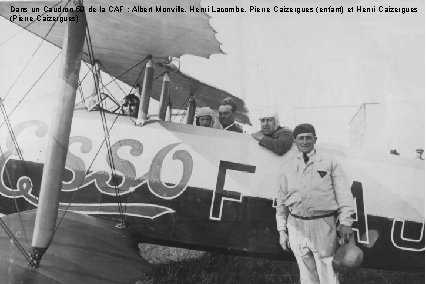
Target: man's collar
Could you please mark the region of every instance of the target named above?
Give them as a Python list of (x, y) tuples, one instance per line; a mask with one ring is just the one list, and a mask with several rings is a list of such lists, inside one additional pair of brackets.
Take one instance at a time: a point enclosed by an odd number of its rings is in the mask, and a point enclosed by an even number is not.
[[(318, 151), (314, 148), (312, 151), (307, 154), (307, 156), (311, 159), (309, 160), (314, 160), (318, 161), (322, 159), (319, 153), (316, 152)], [(303, 154), (304, 153), (300, 152), (299, 151), (297, 155), (298, 159), (302, 159), (303, 158)]]
[[(307, 153), (308, 158), (309, 157), (313, 156), (316, 152), (316, 151), (315, 147), (311, 152)], [(303, 153), (299, 151), (298, 153), (298, 157), (301, 157), (299, 158), (303, 157)]]

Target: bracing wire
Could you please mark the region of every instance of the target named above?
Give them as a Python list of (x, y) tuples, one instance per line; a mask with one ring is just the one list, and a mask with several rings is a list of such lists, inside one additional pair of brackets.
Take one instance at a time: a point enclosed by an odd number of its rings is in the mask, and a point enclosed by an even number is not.
[[(2, 98), (0, 101), (0, 108), (3, 115), (5, 119), (6, 124), (15, 147), (15, 149), (23, 165), (25, 173), (29, 178), (30, 176), (22, 155), (22, 151), (21, 151), (16, 139), (13, 129), (10, 123), (9, 117), (4, 106)], [(9, 237), (15, 244), (18, 249), (23, 255), (30, 265), (32, 261), (22, 245), (21, 245), (19, 241), (10, 230), (4, 222), (4, 221), (0, 219), (0, 225), (4, 230)], [(3, 99), (5, 99), (13, 88), (28, 66), (31, 61), (34, 57), (34, 56), (40, 48), (42, 44), (52, 30), (57, 21), (55, 21), (49, 29), (36, 49), (29, 60), (26, 63), (24, 67), (13, 83), (9, 89), (6, 93)], [(20, 221), (23, 228), (23, 223), (19, 208), (17, 207)], [(25, 233), (25, 238), (29, 246), (28, 240)], [(65, 6), (66, 7), (71, 0), (68, 0)], [(31, 90), (38, 81), (30, 88)], [(22, 99), (18, 104), (24, 100)], [(63, 13), (61, 11), (60, 15)], [(24, 97), (28, 94), (28, 92)]]
[[(148, 56), (146, 57), (122, 73), (118, 76), (114, 78), (105, 84), (107, 86), (113, 82), (117, 83), (116, 82), (116, 80), (120, 79), (123, 76), (141, 64), (150, 57)], [(105, 72), (109, 73), (108, 70), (105, 69), (105, 65), (104, 67), (101, 63), (101, 65), (105, 71)]]
[[(127, 94), (116, 81), (136, 67), (145, 62), (144, 67), (146, 64), (145, 60), (146, 61), (149, 58), (148, 56), (146, 57), (128, 69), (118, 76), (114, 78), (108, 82), (104, 84), (105, 83), (101, 82), (103, 88), (106, 89), (111, 96), (113, 98), (117, 101), (114, 102), (119, 106), (118, 100), (117, 100), (113, 97), (111, 91), (106, 87), (112, 83), (114, 83), (117, 85), (124, 95), (128, 95)], [(101, 65), (103, 70), (107, 73), (109, 73), (109, 72), (104, 65), (100, 62), (99, 64)], [(92, 70), (92, 67), (88, 64), (85, 62), (84, 62), (88, 68)], [(90, 95), (89, 98), (97, 95), (98, 94), (94, 93)], [(80, 101), (81, 102), (76, 103), (76, 105), (82, 102)]]
[[(33, 85), (27, 92), (24, 96), (18, 103), (13, 110), (9, 113), (8, 117), (16, 110), (19, 105), (25, 98), (29, 93), (31, 90), (37, 83), (45, 73), (51, 66), (61, 53), (60, 51), (52, 62), (51, 62), (47, 68), (43, 73), (36, 81)], [(18, 214), (21, 222), (21, 224), (25, 238), (27, 242), (28, 247), (29, 246), (28, 239), (25, 230), (23, 226), (23, 223), (19, 208), (17, 205), (15, 197), (14, 198), (15, 202), (15, 206), (17, 209)], [(8, 178), (9, 184), (11, 184), (11, 180), (7, 169), (4, 170), (6, 170), (6, 174)], [(3, 151), (2, 150), (0, 146), (0, 151), (3, 157), (4, 157)], [(81, 84), (83, 80), (81, 80), (78, 87), (81, 87)], [(29, 178), (30, 177), (28, 172), (26, 170), (26, 174)], [(15, 145), (15, 148), (20, 149), (18, 144), (17, 148)], [(12, 138), (12, 140), (16, 141), (17, 140)], [(20, 161), (24, 161), (24, 165), (25, 163), (24, 159)], [(6, 122), (7, 124), (6, 120), (2, 125)], [(13, 128), (12, 130), (12, 135), (13, 133)], [(24, 171), (25, 169), (27, 167), (24, 167)], [(12, 136), (15, 137), (15, 135)], [(22, 151), (21, 154), (22, 156)]]
[[(189, 99), (191, 95), (190, 93), (180, 108), (174, 115), (175, 119), (178, 116), (180, 111), (184, 108), (186, 108), (188, 101), (189, 103)], [(183, 119), (183, 117), (181, 120), (182, 123)]]
[(81, 83), (82, 85), (83, 80), (79, 80), (78, 84), (79, 83), (78, 89), (80, 93), (81, 102), (84, 104), (85, 104), (85, 100), (82, 86)]
[[(136, 80), (135, 81), (132, 85), (132, 87), (129, 93), (132, 93), (135, 85), (136, 85), (139, 80), (141, 76), (144, 72), (147, 61), (146, 61), (144, 65), (141, 69)], [(144, 59), (148, 59), (148, 57), (147, 57)]]
[(18, 155), (25, 172), (25, 173), (29, 178), (30, 176), (30, 175), (26, 165), (25, 161), (23, 157), (22, 152), (17, 141), (16, 136), (13, 130), (13, 128), (11, 124), (2, 100), (0, 98), (0, 109), (5, 120), (7, 128), (8, 128), (9, 134), (11, 138), (15, 148), (15, 150)]
[[(102, 88), (106, 90), (108, 93), (111, 100), (118, 106), (120, 106), (120, 104), (118, 100), (112, 95), (112, 93), (103, 82), (99, 82), (102, 84)], [(97, 95), (97, 93), (95, 92), (91, 94), (86, 98), (82, 98), (81, 101), (78, 102), (74, 105), (77, 105), (92, 97), (98, 96)], [(84, 62), (89, 69), (89, 71), (92, 71), (93, 73), (93, 68), (88, 64), (85, 62)], [(120, 88), (123, 92), (125, 94), (124, 90), (123, 90)]]
[(27, 167), (21, 150), (18, 143), (12, 126), (10, 122), (10, 117), (11, 115), (23, 101), (34, 87), (44, 75), (58, 57), (61, 52), (60, 52), (38, 78), (17, 104), (12, 111), (8, 114), (2, 100), (0, 98), (0, 108), (3, 115), (5, 119), (3, 123), (0, 126), (0, 127), (4, 125), (4, 123), (6, 123), (8, 130), (16, 151), (23, 167), (26, 175), (30, 178), (30, 175)]
[(165, 74), (170, 72), (167, 70), (163, 72), (153, 79), (154, 82), (156, 80)]
[[(1, 47), (13, 38), (19, 34), (25, 29), (26, 29), (34, 23), (38, 21), (36, 19), (32, 21), (17, 32), (12, 35), (11, 36), (1, 43), (0, 42), (0, 47)], [(55, 7), (61, 3), (63, 2), (61, 0), (54, 5), (49, 8), (53, 8)], [(43, 13), (39, 16), (44, 16), (44, 15), (49, 12), (47, 12), (47, 11)]]
[[(112, 179), (114, 184), (114, 188), (117, 199), (119, 209), (119, 213), (123, 222), (125, 217), (122, 204), (120, 199), (119, 192), (117, 185), (118, 184), (117, 179), (116, 171), (113, 157), (111, 147), (109, 136), (109, 130), (106, 121), (105, 112), (103, 107), (103, 103), (101, 100), (101, 96), (98, 78), (98, 74), (93, 71), (94, 80), (96, 89), (98, 94), (98, 98), (100, 106), (100, 113), (102, 121), (102, 125), (104, 133), (106, 139), (106, 143), (108, 155), (108, 159), (112, 172)], [(88, 47), (89, 55), (92, 65), (94, 65), (94, 59), (93, 48), (91, 43), (91, 39), (89, 27), (86, 22), (86, 42)]]
[[(100, 78), (99, 82), (101, 83), (103, 89), (105, 89), (108, 93), (111, 100), (118, 106), (120, 105), (119, 101), (114, 97), (112, 93), (102, 81)], [(95, 95), (97, 95), (96, 91), (92, 96)], [(120, 88), (122, 90), (123, 94), (124, 92), (125, 91)], [(99, 65), (103, 66), (102, 64)], [(89, 68), (91, 68), (90, 66)]]
[[(86, 73), (81, 80), (79, 78), (79, 85), (78, 87), (80, 94), (81, 101), (84, 105), (85, 101), (82, 85), (83, 82), (89, 73), (91, 71), (89, 70), (88, 69)], [(79, 105), (77, 104), (76, 104), (74, 105)]]
[[(124, 93), (126, 93), (122, 88), (117, 82), (117, 79), (119, 78), (115, 78), (112, 80), (108, 83), (107, 82), (106, 86), (110, 84), (109, 83), (110, 83), (114, 82), (117, 87)], [(105, 67), (102, 63), (99, 64), (102, 66), (103, 70), (105, 70), (106, 73), (110, 73)], [(130, 68), (129, 72), (131, 70)]]
[[(21, 71), (18, 75), (14, 82), (13, 82), (11, 86), (8, 90), (3, 98), (4, 100), (8, 96), (11, 91), (20, 78), (27, 68), (30, 62), (31, 62), (35, 55), (41, 47), (42, 43), (43, 44), (47, 37), (50, 33), (57, 22), (57, 20), (52, 24), (52, 25), (47, 32), (43, 37), (41, 41), (33, 53), (30, 58), (26, 63)], [(61, 16), (63, 12), (62, 10), (57, 18), (57, 19)], [(68, 5), (71, 0), (67, 0), (69, 1), (66, 3), (65, 7)]]
[[(26, 232), (23, 222), (20, 210), (16, 200), (16, 196), (14, 194), (13, 197), (15, 208), (18, 214), (18, 217), (20, 221), (20, 225), (24, 235), (25, 240), (27, 244), (27, 248), (29, 249), (30, 247)], [(5, 165), (4, 169), (10, 186), (12, 186), (12, 182), (10, 176), (9, 171)], [(3, 158), (4, 160), (4, 153), (1, 146), (0, 147), (0, 151), (1, 155)]]
[[(67, 207), (64, 211), (64, 213), (61, 217), (56, 227), (55, 231), (59, 230), (59, 226), (64, 218), (66, 214), (69, 210), (73, 201), (77, 195), (80, 191), (80, 189), (83, 184), (85, 180), (85, 178), (83, 178), (76, 190), (74, 192), (69, 202), (68, 203)], [(106, 137), (104, 137), (104, 139), (98, 149), (89, 166), (85, 173), (85, 177), (89, 174), (94, 162), (97, 158), (103, 146), (106, 142)], [(109, 131), (111, 131), (117, 120), (119, 116), (120, 115), (116, 115), (115, 119), (113, 120), (112, 124), (109, 129)]]
[[(60, 51), (57, 55), (50, 63), (43, 72), (36, 80), (24, 95), (11, 111), (9, 112), (8, 116), (9, 118), (18, 107), (29, 94), (32, 90), (37, 84), (58, 58), (62, 51)], [(3, 122), (0, 126), (1, 127), (3, 126), (5, 122)]]
[(27, 254), (25, 250), (22, 246), (19, 241), (15, 236), (10, 230), (3, 220), (0, 217), (0, 225), (4, 230), (9, 237), (13, 242), (18, 249), (28, 262), (29, 263), (31, 264), (32, 262), (29, 255)]

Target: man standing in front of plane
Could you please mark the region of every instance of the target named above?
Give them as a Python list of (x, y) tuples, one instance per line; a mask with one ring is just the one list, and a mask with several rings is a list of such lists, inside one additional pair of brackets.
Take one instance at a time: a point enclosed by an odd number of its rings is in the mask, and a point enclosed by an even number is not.
[(338, 230), (341, 238), (347, 243), (353, 235), (351, 226), (353, 221), (351, 216), (354, 212), (353, 203), (353, 197), (340, 164), (332, 157), (314, 148), (317, 139), (315, 129), (311, 124), (301, 124), (296, 127), (293, 132), (295, 143), (299, 151), (298, 155), (289, 161), (280, 177), (280, 187), (278, 192), (276, 214), (277, 226), (280, 236), (280, 244), (284, 250), (292, 249), (299, 267), (301, 284), (306, 283), (321, 283), (328, 284), (339, 283), (338, 276), (334, 270), (332, 264), (333, 257), (338, 245), (337, 241), (336, 218), (338, 222)]

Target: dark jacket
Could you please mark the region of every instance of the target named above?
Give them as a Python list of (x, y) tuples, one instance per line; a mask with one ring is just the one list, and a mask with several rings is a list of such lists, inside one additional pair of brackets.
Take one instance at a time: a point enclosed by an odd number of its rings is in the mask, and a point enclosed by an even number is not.
[(284, 155), (287, 151), (289, 151), (292, 146), (294, 139), (292, 130), (286, 127), (279, 127), (270, 135), (266, 136), (266, 135), (259, 141), (259, 145), (260, 145), (270, 150), (276, 154), (282, 156), (280, 155)]

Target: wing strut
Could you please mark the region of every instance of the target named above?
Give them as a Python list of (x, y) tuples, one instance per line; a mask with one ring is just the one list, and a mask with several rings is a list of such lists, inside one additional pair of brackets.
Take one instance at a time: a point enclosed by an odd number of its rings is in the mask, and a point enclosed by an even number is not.
[(140, 100), (141, 102), (139, 107), (137, 123), (139, 125), (143, 125), (143, 124), (148, 118), (148, 112), (150, 99), (152, 90), (152, 86), (154, 73), (153, 62), (151, 58), (150, 58), (146, 64), (145, 69), (141, 94)]
[(95, 61), (91, 68), (93, 81), (92, 82), (92, 92), (88, 100), (87, 107), (88, 111), (97, 110), (99, 107), (98, 103), (99, 105), (98, 96), (99, 96), (98, 91), (98, 87), (97, 87), (100, 83), (100, 71), (99, 62)]
[(188, 124), (193, 124), (195, 114), (196, 106), (195, 98), (194, 98), (193, 94), (191, 94), (188, 101), (188, 106), (186, 115), (185, 119), (185, 123)]
[(167, 108), (166, 113), (165, 120), (171, 122), (172, 116), (172, 105), (170, 101), (169, 102), (167, 105)]
[(86, 20), (85, 12), (77, 12), (76, 6), (81, 6), (81, 0), (71, 1), (75, 11), (68, 12), (68, 17), (79, 17), (77, 22), (67, 22), (62, 48), (62, 59), (59, 71), (58, 82), (57, 87), (56, 106), (53, 112), (51, 127), (49, 130), (45, 164), (43, 172), (37, 212), (32, 242), (32, 249), (31, 256), (33, 261), (31, 266), (38, 267), (42, 256), (52, 241), (55, 230), (59, 203), (59, 195), (61, 190), (71, 127), (76, 93), (78, 87), (78, 83), (81, 61), (81, 54), (85, 38)]
[(160, 120), (163, 120), (164, 122), (166, 115), (167, 106), (169, 103), (169, 89), (170, 79), (168, 74), (166, 72), (163, 77), (162, 88), (160, 98), (159, 111), (158, 115)]

